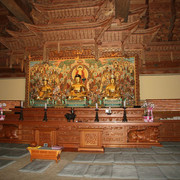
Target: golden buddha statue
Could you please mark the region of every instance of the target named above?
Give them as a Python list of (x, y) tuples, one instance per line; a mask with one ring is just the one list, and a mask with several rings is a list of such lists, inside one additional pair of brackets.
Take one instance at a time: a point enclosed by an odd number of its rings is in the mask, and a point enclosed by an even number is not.
[(52, 97), (52, 89), (50, 85), (48, 85), (48, 80), (46, 79), (43, 80), (43, 85), (39, 91), (37, 99), (42, 100), (47, 99)]
[(105, 90), (105, 96), (104, 94), (105, 99), (119, 99), (120, 97), (120, 92), (117, 87), (115, 83), (115, 78), (113, 77), (111, 77), (110, 82), (109, 86), (108, 84)]
[(84, 84), (82, 83), (81, 82), (81, 77), (78, 73), (75, 77), (75, 83), (71, 86), (71, 90), (69, 95), (69, 99), (72, 100), (80, 100), (84, 99), (87, 95), (86, 88)]

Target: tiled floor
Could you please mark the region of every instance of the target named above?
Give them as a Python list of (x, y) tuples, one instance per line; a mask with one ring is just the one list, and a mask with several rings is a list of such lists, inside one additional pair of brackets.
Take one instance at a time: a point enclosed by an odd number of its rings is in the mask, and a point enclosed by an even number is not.
[(0, 179), (6, 180), (19, 180), (23, 179), (28, 180), (37, 180), (41, 179), (46, 180), (50, 179), (57, 180), (55, 179), (64, 180), (77, 180), (104, 179), (108, 180), (115, 179), (119, 179), (123, 180), (126, 179), (133, 180), (131, 179), (148, 180), (171, 180), (180, 179), (180, 142), (163, 142), (163, 147), (141, 148), (106, 148), (104, 154), (98, 154), (92, 153), (92, 154), (73, 152), (61, 152), (61, 160), (57, 163), (54, 161), (44, 172), (40, 173), (34, 173), (24, 172), (18, 171), (21, 169), (29, 163), (30, 163), (30, 155), (28, 154), (24, 156), (16, 157), (19, 155), (18, 151), (14, 151), (10, 153), (11, 157), (3, 156), (7, 149), (15, 150), (19, 149), (24, 150), (22, 149), (26, 147), (19, 147), (19, 145), (13, 148), (13, 145), (3, 144), (0, 143), (0, 165), (3, 159), (13, 160), (16, 162), (11, 163), (7, 166), (1, 169), (0, 170)]

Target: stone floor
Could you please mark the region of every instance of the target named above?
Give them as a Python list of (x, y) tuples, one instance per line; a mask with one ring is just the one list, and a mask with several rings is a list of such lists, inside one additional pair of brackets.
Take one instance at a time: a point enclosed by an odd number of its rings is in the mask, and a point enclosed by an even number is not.
[[(25, 166), (30, 162), (30, 156), (29, 154), (20, 158), (11, 158), (9, 159), (16, 161), (4, 168), (0, 169), (0, 179), (5, 180), (32, 180), (30, 179), (37, 180), (41, 179), (46, 180), (52, 179), (53, 180), (90, 180), (103, 179), (110, 180), (119, 179), (123, 180), (126, 179), (153, 180), (171, 180), (180, 179), (180, 142), (163, 142), (164, 147), (140, 148), (107, 148), (105, 154), (91, 154), (75, 152), (61, 152), (61, 160), (57, 163), (54, 161), (44, 172), (40, 173), (36, 173), (20, 172), (19, 170)], [(69, 166), (76, 167), (76, 165), (80, 167), (80, 171), (82, 166), (87, 169), (86, 174), (82, 177), (76, 176), (72, 177), (58, 176), (59, 173), (64, 171)], [(74, 171), (77, 175), (78, 168), (74, 168)], [(0, 157), (0, 159), (7, 159), (7, 157)], [(85, 159), (82, 158), (84, 155)]]

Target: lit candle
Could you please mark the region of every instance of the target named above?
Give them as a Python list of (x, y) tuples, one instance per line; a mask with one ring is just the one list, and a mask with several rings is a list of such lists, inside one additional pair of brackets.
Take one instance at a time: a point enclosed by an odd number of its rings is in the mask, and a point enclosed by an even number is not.
[(21, 101), (21, 107), (23, 107), (23, 101)]
[(45, 109), (47, 109), (47, 103), (45, 103)]
[(126, 100), (124, 100), (124, 107), (126, 107)]
[(98, 103), (96, 103), (96, 109), (98, 109)]

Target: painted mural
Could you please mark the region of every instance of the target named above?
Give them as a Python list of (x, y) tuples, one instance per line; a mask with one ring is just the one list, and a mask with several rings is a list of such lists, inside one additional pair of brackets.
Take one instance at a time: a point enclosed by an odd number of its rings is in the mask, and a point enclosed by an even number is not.
[(109, 86), (107, 85), (111, 84), (111, 79), (114, 79), (114, 83), (116, 87), (116, 92), (118, 92), (119, 99), (123, 100), (126, 99), (127, 106), (134, 106), (136, 103), (136, 78), (135, 57), (115, 57), (111, 58), (102, 58), (97, 61), (93, 59), (85, 59), (73, 60), (75, 59), (49, 61), (49, 63), (44, 63), (41, 61), (30, 61), (29, 64), (28, 91), (28, 101), (30, 106), (41, 106), (45, 102), (46, 102), (55, 106), (65, 106), (66, 102), (70, 97), (75, 79), (77, 75), (80, 77), (81, 84), (84, 84), (86, 91), (86, 98), (89, 106), (93, 106), (97, 103), (103, 106), (103, 99), (107, 98), (106, 92)]

